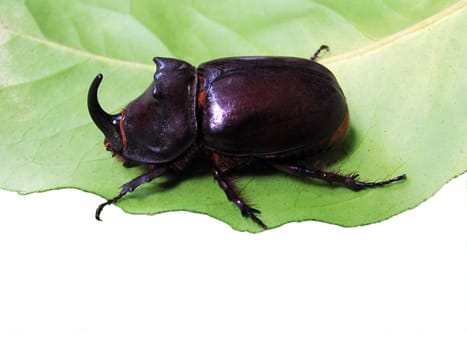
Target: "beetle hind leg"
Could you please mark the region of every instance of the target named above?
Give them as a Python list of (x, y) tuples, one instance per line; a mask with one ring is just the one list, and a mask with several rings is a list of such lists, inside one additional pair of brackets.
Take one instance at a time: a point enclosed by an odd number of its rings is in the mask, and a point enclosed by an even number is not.
[(398, 182), (406, 179), (406, 175), (404, 174), (386, 180), (373, 182), (366, 182), (357, 180), (358, 174), (354, 174), (346, 175), (335, 172), (325, 171), (319, 169), (315, 169), (296, 164), (288, 164), (274, 163), (273, 166), (277, 169), (284, 172), (301, 177), (306, 177), (319, 179), (327, 182), (331, 184), (339, 184), (355, 191), (359, 191), (365, 189), (385, 186), (395, 182)]
[(329, 46), (325, 45), (321, 45), (315, 52), (311, 58), (309, 59), (312, 61), (314, 61), (318, 59), (322, 51), (328, 51), (330, 50)]

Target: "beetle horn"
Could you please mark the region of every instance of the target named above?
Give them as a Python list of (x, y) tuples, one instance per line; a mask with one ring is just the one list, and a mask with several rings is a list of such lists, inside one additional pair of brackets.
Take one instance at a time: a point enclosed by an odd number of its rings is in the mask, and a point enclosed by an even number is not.
[(103, 74), (98, 74), (93, 81), (89, 89), (87, 102), (90, 115), (94, 122), (98, 127), (104, 134), (106, 139), (112, 144), (115, 149), (121, 148), (121, 138), (118, 131), (113, 122), (116, 118), (120, 118), (120, 114), (111, 115), (105, 111), (101, 106), (98, 100), (97, 94), (99, 86), (103, 78)]

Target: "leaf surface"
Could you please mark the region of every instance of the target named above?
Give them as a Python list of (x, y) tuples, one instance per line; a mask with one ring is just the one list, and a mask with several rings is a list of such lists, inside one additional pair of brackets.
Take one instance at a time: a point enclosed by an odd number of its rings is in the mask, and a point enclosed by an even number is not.
[[(467, 1), (421, 1), (412, 5), (402, 1), (361, 2), (357, 1), (210, 1), (22, 1), (4, 0), (0, 5), (0, 103), (2, 107), (0, 135), (0, 156), (2, 160), (0, 188), (26, 193), (72, 187), (99, 194), (106, 198), (115, 196), (119, 186), (139, 174), (141, 170), (124, 168), (106, 152), (102, 144), (102, 136), (87, 114), (86, 97), (88, 86), (98, 71), (105, 75), (100, 94), (102, 104), (110, 111), (117, 111), (142, 92), (152, 79), (155, 68), (151, 63), (152, 56), (172, 56), (197, 64), (217, 57), (247, 55), (280, 55), (309, 57), (322, 42), (331, 46), (331, 54), (320, 61), (335, 73), (346, 95), (351, 115), (352, 129), (348, 136), (346, 155), (332, 164), (331, 168), (350, 173), (358, 172), (363, 180), (378, 180), (404, 173), (409, 177), (405, 182), (379, 189), (357, 192), (278, 174), (244, 174), (238, 183), (246, 198), (262, 211), (261, 217), (271, 228), (288, 222), (313, 219), (348, 226), (360, 225), (380, 221), (417, 205), (435, 193), (444, 183), (467, 170), (467, 100), (464, 95), (467, 88)], [(165, 178), (143, 186), (119, 203), (126, 211), (137, 213), (156, 213), (171, 210), (186, 210), (208, 214), (226, 222), (238, 230), (258, 231), (256, 224), (244, 219), (208, 174), (187, 179), (176, 186), (165, 186)]]

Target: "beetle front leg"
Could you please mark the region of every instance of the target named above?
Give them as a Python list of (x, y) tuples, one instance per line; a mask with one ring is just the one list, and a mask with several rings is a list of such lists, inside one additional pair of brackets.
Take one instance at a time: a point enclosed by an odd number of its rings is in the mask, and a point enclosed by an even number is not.
[(157, 167), (135, 178), (129, 182), (121, 186), (121, 189), (119, 194), (113, 198), (108, 200), (97, 207), (95, 214), (95, 218), (101, 222), (100, 215), (102, 211), (105, 206), (113, 204), (120, 200), (124, 195), (135, 190), (138, 187), (143, 184), (151, 181), (156, 178), (161, 176), (167, 171), (167, 167)]
[(337, 183), (342, 185), (355, 191), (358, 191), (364, 189), (384, 186), (396, 182), (406, 179), (406, 175), (404, 174), (386, 180), (375, 182), (365, 182), (357, 180), (358, 174), (345, 175), (334, 172), (323, 171), (318, 169), (309, 168), (296, 164), (280, 164), (274, 163), (273, 166), (277, 169), (290, 174), (302, 177), (307, 177), (320, 179), (331, 184)]

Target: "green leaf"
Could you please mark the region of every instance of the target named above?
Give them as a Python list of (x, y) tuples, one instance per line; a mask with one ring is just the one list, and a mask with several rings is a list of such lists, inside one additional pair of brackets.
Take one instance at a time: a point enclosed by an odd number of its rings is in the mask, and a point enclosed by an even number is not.
[[(0, 103), (2, 107), (0, 134), (1, 188), (25, 193), (70, 187), (96, 193), (107, 198), (116, 195), (119, 186), (139, 174), (141, 170), (124, 168), (104, 150), (100, 133), (88, 116), (86, 102), (87, 87), (99, 71), (105, 76), (100, 95), (102, 103), (109, 111), (117, 111), (148, 86), (155, 68), (151, 63), (152, 56), (173, 56), (197, 64), (217, 57), (243, 55), (281, 55), (309, 57), (322, 42), (331, 45), (332, 52), (320, 62), (332, 69), (343, 88), (349, 103), (352, 127), (347, 139), (347, 154), (332, 164), (332, 168), (345, 172), (358, 172), (364, 180), (379, 180), (406, 172), (407, 181), (383, 188), (358, 192), (277, 174), (245, 175), (238, 180), (242, 193), (262, 212), (261, 217), (271, 228), (287, 222), (313, 219), (348, 226), (377, 222), (415, 206), (431, 196), (445, 183), (467, 170), (467, 100), (464, 95), (467, 90), (467, 1), (419, 1), (408, 4), (404, 1), (253, 1), (117, 1), (113, 0), (59, 1), (29, 1), (3, 0), (0, 6)], [(259, 227), (244, 219), (208, 174), (183, 180), (176, 186), (164, 186), (166, 179), (161, 179), (138, 189), (119, 203), (126, 211), (137, 213), (156, 213), (171, 210), (186, 210), (208, 214), (226, 222), (238, 230), (258, 231)]]

